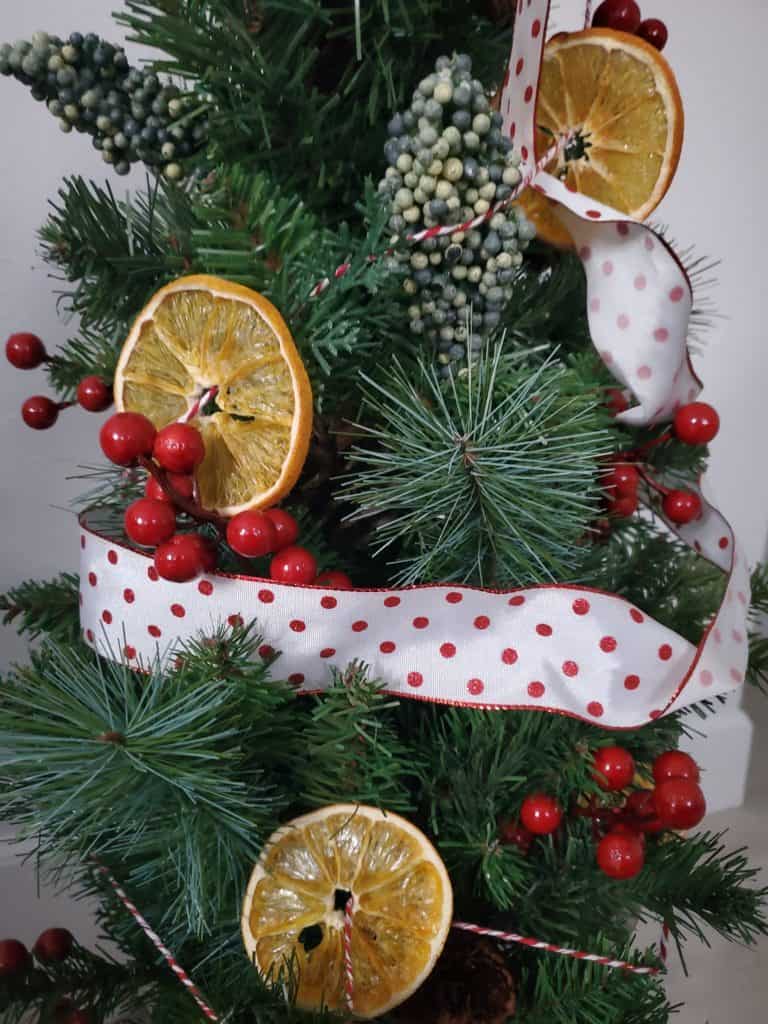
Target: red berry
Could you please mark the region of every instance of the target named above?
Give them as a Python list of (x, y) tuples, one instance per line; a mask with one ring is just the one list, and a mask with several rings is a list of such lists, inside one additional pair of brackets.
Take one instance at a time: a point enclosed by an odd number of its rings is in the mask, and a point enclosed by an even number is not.
[(562, 810), (559, 804), (554, 798), (542, 793), (536, 793), (525, 798), (521, 807), (520, 819), (524, 827), (537, 836), (553, 833), (560, 825), (562, 818)]
[(6, 356), (9, 362), (18, 369), (27, 370), (36, 368), (46, 360), (47, 354), (43, 343), (39, 337), (31, 333), (25, 332), (11, 334), (6, 343)]
[(523, 854), (527, 854), (533, 841), (534, 837), (531, 832), (514, 819), (510, 819), (509, 821), (500, 825), (499, 830), (500, 841), (504, 844), (517, 846)]
[(266, 509), (264, 514), (271, 520), (276, 532), (277, 544), (275, 550), (279, 551), (286, 547), (294, 545), (299, 535), (299, 525), (293, 516), (285, 510), (278, 508)]
[(23, 419), (27, 426), (37, 430), (42, 430), (50, 428), (56, 423), (59, 413), (59, 405), (45, 396), (32, 396), (24, 401), (21, 410)]
[(680, 525), (688, 524), (699, 518), (702, 512), (702, 502), (696, 493), (683, 490), (671, 490), (664, 498), (662, 504), (664, 514), (673, 522)]
[(631, 754), (625, 749), (619, 746), (610, 746), (599, 749), (594, 756), (595, 771), (593, 777), (602, 790), (618, 791), (627, 787), (633, 780), (635, 773), (635, 762)]
[(608, 502), (607, 508), (608, 514), (618, 518), (628, 518), (636, 512), (638, 507), (638, 500), (636, 496), (625, 496), (618, 497)]
[(609, 388), (606, 393), (606, 406), (615, 416), (626, 411), (629, 407), (629, 403), (623, 391), (617, 388)]
[(667, 828), (680, 829), (690, 829), (699, 824), (706, 814), (706, 803), (704, 795), (698, 784), (690, 779), (680, 778), (671, 778), (660, 781), (654, 792), (654, 802), (659, 818)]
[(160, 577), (175, 582), (186, 582), (205, 572), (213, 571), (216, 564), (216, 552), (212, 543), (197, 533), (177, 534), (168, 541), (159, 546), (154, 557), (154, 565)]
[(632, 0), (604, 0), (597, 9), (592, 20), (592, 26), (608, 28), (634, 34), (639, 28), (642, 18), (639, 6)]
[(625, 880), (635, 877), (642, 869), (644, 865), (644, 854), (642, 838), (636, 833), (617, 831), (612, 831), (599, 841), (596, 854), (598, 866), (605, 874), (614, 879)]
[(697, 783), (700, 779), (700, 772), (698, 766), (693, 758), (685, 752), (673, 749), (658, 756), (653, 763), (653, 774), (655, 781), (659, 783), (672, 778), (681, 778)]
[(674, 431), (679, 440), (688, 445), (702, 445), (711, 442), (719, 431), (720, 421), (718, 413), (711, 405), (701, 402), (693, 402), (681, 407), (676, 414), (674, 420)]
[(0, 941), (0, 977), (8, 977), (22, 972), (29, 965), (29, 954), (25, 945), (16, 939), (5, 939)]
[(156, 433), (155, 427), (147, 417), (135, 412), (121, 412), (113, 415), (102, 425), (99, 437), (102, 450), (108, 459), (117, 465), (128, 466), (132, 464), (141, 456), (150, 456)]
[(632, 498), (636, 497), (640, 481), (639, 471), (633, 465), (626, 463), (616, 463), (602, 478), (602, 485), (611, 498)]
[(644, 832), (653, 833), (662, 831), (665, 827), (658, 817), (655, 806), (653, 790), (639, 790), (631, 793), (626, 802), (625, 811), (633, 818), (636, 828)]
[(300, 584), (309, 584), (314, 582), (317, 574), (317, 563), (313, 555), (303, 547), (294, 545), (283, 549), (274, 556), (270, 565), (270, 575), (272, 579), (287, 583)]
[(155, 547), (167, 541), (174, 535), (176, 528), (176, 516), (174, 508), (171, 503), (148, 498), (142, 498), (135, 501), (127, 508), (124, 518), (125, 532), (131, 540), (140, 545)]
[(639, 26), (636, 34), (660, 51), (662, 51), (668, 40), (668, 31), (664, 22), (658, 19), (645, 19)]
[[(179, 495), (184, 498), (192, 499), (194, 492), (194, 481), (191, 476), (171, 473), (166, 475), (168, 482)], [(161, 501), (172, 502), (171, 498), (165, 491), (154, 477), (150, 475), (147, 480), (144, 493), (146, 497)]]
[(77, 388), (77, 401), (85, 410), (97, 413), (106, 410), (112, 403), (112, 388), (99, 376), (93, 375), (82, 378)]
[(328, 570), (318, 575), (314, 581), (315, 585), (331, 589), (339, 589), (343, 590), (352, 589), (353, 585), (351, 579), (346, 573), (336, 570)]
[(153, 454), (157, 462), (166, 470), (177, 473), (190, 474), (203, 461), (205, 454), (205, 447), (202, 436), (195, 427), (184, 423), (171, 423), (158, 432), (154, 443)]
[(72, 950), (74, 942), (74, 937), (66, 928), (53, 927), (42, 932), (38, 937), (33, 947), (33, 952), (38, 961), (45, 963), (61, 962), (67, 958)]
[(264, 513), (254, 510), (247, 510), (236, 515), (229, 521), (226, 531), (227, 544), (238, 554), (250, 558), (261, 557), (276, 551), (278, 545), (276, 529), (272, 521)]

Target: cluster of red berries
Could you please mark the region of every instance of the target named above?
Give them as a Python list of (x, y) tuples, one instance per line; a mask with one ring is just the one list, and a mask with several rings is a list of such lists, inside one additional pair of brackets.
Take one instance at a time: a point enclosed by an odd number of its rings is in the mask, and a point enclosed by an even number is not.
[(593, 27), (609, 28), (637, 35), (660, 51), (664, 48), (668, 39), (668, 31), (663, 21), (654, 18), (643, 20), (639, 6), (634, 0), (604, 0), (596, 10), (592, 22)]
[[(668, 751), (655, 759), (652, 769), (656, 788), (638, 790), (629, 794), (622, 807), (592, 808), (584, 813), (593, 818), (596, 828), (605, 830), (596, 847), (596, 863), (604, 873), (613, 879), (631, 879), (643, 869), (645, 858), (645, 834), (661, 832), (666, 829), (690, 829), (699, 824), (706, 813), (706, 802), (699, 784), (699, 769), (692, 757), (680, 751)], [(535, 837), (555, 833), (562, 823), (563, 809), (556, 799), (544, 793), (535, 793), (526, 797), (521, 806), (519, 818), (502, 825), (500, 831), (501, 842), (515, 845), (526, 854)], [(594, 754), (594, 779), (605, 792), (622, 792), (632, 784), (636, 771), (635, 761), (630, 752), (620, 746), (607, 746)]]
[[(69, 957), (73, 950), (75, 943), (72, 933), (62, 927), (53, 927), (45, 930), (39, 935), (30, 952), (22, 942), (16, 939), (8, 939), (0, 940), (0, 979), (11, 979), (20, 977), (33, 967), (33, 958), (42, 967), (60, 964)], [(52, 1019), (58, 1024), (91, 1024), (92, 1017), (87, 1011), (76, 1008), (70, 999), (62, 998), (54, 1005)]]
[[(26, 332), (11, 334), (6, 343), (6, 357), (11, 364), (18, 369), (27, 370), (35, 369), (50, 359), (39, 336)], [(44, 395), (35, 395), (25, 400), (21, 406), (22, 417), (25, 423), (33, 429), (40, 430), (48, 429), (55, 424), (61, 411), (76, 403), (68, 402), (56, 402)], [(81, 380), (77, 388), (77, 404), (91, 412), (102, 412), (112, 404), (112, 388), (100, 376), (90, 375)]]
[[(173, 423), (157, 431), (149, 419), (138, 413), (122, 412), (112, 416), (103, 425), (100, 434), (101, 447), (107, 457), (117, 465), (129, 467), (142, 460), (157, 468), (157, 476), (151, 474), (146, 483), (144, 497), (133, 502), (125, 511), (124, 526), (127, 536), (138, 545), (155, 548), (154, 564), (159, 577), (175, 582), (186, 582), (205, 572), (212, 572), (218, 563), (215, 545), (197, 532), (177, 533), (177, 508), (195, 499), (194, 472), (205, 457), (205, 445), (199, 430), (187, 423)], [(299, 525), (287, 511), (277, 508), (263, 511), (247, 510), (237, 514), (226, 525), (226, 540), (234, 552), (245, 558), (258, 558), (272, 555), (270, 577), (277, 581), (298, 584), (314, 584), (346, 590), (353, 585), (344, 572), (330, 571), (319, 575), (316, 559), (307, 549), (298, 545)]]

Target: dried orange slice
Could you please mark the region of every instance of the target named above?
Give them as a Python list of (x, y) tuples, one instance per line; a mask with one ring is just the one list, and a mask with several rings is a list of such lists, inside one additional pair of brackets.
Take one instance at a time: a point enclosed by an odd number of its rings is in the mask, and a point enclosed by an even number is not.
[(297, 974), (296, 1004), (303, 1009), (345, 1009), (344, 910), (349, 895), (353, 898), (351, 945), (354, 1015), (368, 1020), (401, 1003), (418, 988), (432, 970), (449, 933), (453, 907), (452, 889), (445, 866), (430, 842), (413, 824), (398, 816), (372, 807), (351, 804), (326, 807), (290, 822), (271, 836), (252, 874), (243, 905), (240, 928), (249, 957), (262, 974), (276, 980), (292, 964)]
[[(683, 139), (684, 119), (682, 101), (673, 72), (660, 52), (639, 37), (608, 29), (589, 29), (571, 34), (557, 34), (545, 46), (536, 111), (536, 153), (540, 158), (558, 136), (574, 132), (572, 141), (546, 169), (578, 191), (641, 221), (648, 217), (665, 195), (677, 168)], [(571, 237), (545, 196), (530, 188), (518, 200), (529, 218), (534, 221), (541, 239), (563, 247), (572, 245)]]
[(228, 517), (246, 509), (271, 506), (285, 496), (296, 483), (306, 458), (312, 430), (312, 393), (307, 373), (281, 314), (265, 297), (249, 289), (218, 278), (200, 275), (181, 278), (157, 292), (137, 319), (122, 349), (114, 380), (116, 409), (143, 413), (159, 428), (187, 414), (211, 388), (219, 388), (213, 401), (204, 405), (190, 421), (202, 432), (207, 454), (196, 475), (203, 506)]

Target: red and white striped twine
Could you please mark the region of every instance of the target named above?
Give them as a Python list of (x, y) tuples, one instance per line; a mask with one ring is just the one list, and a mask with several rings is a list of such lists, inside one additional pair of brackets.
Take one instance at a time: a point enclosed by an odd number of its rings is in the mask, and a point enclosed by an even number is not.
[(470, 923), (455, 921), (451, 927), (496, 939), (500, 941), (520, 944), (533, 948), (581, 960), (594, 962), (613, 969), (620, 969), (640, 975), (655, 975), (661, 973), (661, 968), (650, 966), (637, 965), (629, 962), (608, 957), (559, 946), (513, 933), (486, 928)]
[(666, 965), (668, 957), (668, 941), (670, 934), (670, 929), (668, 923), (664, 922), (659, 942), (659, 955), (662, 962)]
[(219, 1021), (219, 1017), (205, 1000), (200, 990), (188, 975), (136, 907), (111, 873), (108, 868), (98, 862), (94, 862), (97, 869), (106, 879), (120, 900), (156, 948), (162, 955), (179, 980), (187, 989), (207, 1019), (214, 1022)]
[(200, 410), (205, 407), (207, 403), (215, 397), (219, 390), (218, 386), (212, 386), (201, 395), (193, 404), (177, 421), (179, 423), (188, 423), (197, 416)]
[(345, 996), (347, 1008), (350, 1013), (354, 1013), (354, 976), (352, 956), (352, 921), (354, 905), (354, 898), (351, 894), (345, 905), (343, 948), (345, 975)]
[(592, 0), (586, 0), (585, 8), (585, 12), (584, 27), (588, 29), (591, 25), (592, 13)]

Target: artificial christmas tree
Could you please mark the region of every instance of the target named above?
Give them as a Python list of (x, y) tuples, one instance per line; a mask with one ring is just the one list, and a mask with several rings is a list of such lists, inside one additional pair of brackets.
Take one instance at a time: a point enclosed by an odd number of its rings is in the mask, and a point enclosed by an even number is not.
[(107, 185), (67, 179), (41, 234), (46, 258), (63, 276), (80, 335), (52, 354), (28, 331), (10, 336), (6, 356), (19, 371), (44, 366), (55, 396), (28, 399), (22, 414), (32, 428), (50, 429), (69, 405), (108, 414), (98, 433), (108, 464), (92, 471), (80, 516), (81, 575), (22, 584), (1, 598), (6, 618), (40, 643), (5, 681), (0, 703), (4, 819), (37, 844), (41, 868), (98, 897), (104, 930), (124, 951), (120, 962), (83, 950), (63, 928), (47, 929), (30, 953), (11, 937), (0, 943), (0, 1003), (9, 1020), (102, 1021), (116, 1012), (157, 1020), (293, 1022), (356, 1018), (499, 1024), (506, 1020), (655, 1024), (669, 1019), (660, 951), (634, 945), (636, 922), (655, 919), (680, 944), (706, 926), (749, 944), (766, 931), (764, 896), (745, 857), (700, 826), (706, 812), (697, 764), (675, 749), (691, 714), (706, 720), (725, 691), (764, 679), (766, 647), (750, 627), (768, 603), (766, 572), (749, 572), (730, 528), (697, 483), (719, 423), (688, 361), (687, 337), (700, 305), (688, 274), (662, 237), (643, 224), (671, 184), (682, 146), (683, 104), (662, 50), (667, 31), (632, 3), (604, 2), (585, 29), (547, 41), (547, 2), (244, 0), (127, 0), (117, 20), (163, 55), (144, 71), (130, 67), (123, 50), (90, 34), (38, 35), (0, 50), (0, 71), (21, 81), (70, 130), (86, 134), (118, 174), (143, 161), (147, 190), (121, 202)]

